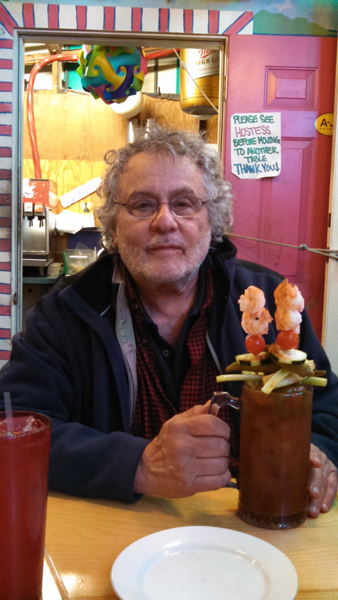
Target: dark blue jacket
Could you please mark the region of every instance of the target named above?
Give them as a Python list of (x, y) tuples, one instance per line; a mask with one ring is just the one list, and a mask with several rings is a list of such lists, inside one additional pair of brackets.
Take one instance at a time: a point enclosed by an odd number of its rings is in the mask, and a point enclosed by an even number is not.
[[(65, 278), (63, 287), (56, 287), (27, 313), (26, 331), (13, 337), (13, 347), (10, 360), (0, 372), (0, 393), (10, 391), (14, 408), (32, 410), (46, 414), (52, 418), (52, 433), (49, 488), (72, 495), (134, 501), (138, 498), (133, 492), (134, 477), (140, 458), (148, 441), (130, 435), (130, 380), (114, 325), (117, 297), (120, 284), (112, 282), (115, 261), (111, 255), (104, 255), (75, 278)], [(273, 315), (275, 309), (273, 293), (281, 278), (275, 273), (257, 265), (236, 260), (236, 248), (226, 239), (215, 249), (210, 251), (207, 259), (211, 267), (217, 291), (210, 310), (209, 337), (222, 372), (227, 365), (234, 361), (234, 356), (245, 352), (245, 334), (240, 325), (239, 297), (249, 285), (255, 285), (264, 291), (268, 308)], [(312, 432), (313, 441), (336, 465), (338, 462), (338, 384), (336, 376), (331, 373), (329, 362), (313, 330), (306, 312), (304, 312), (299, 345), (315, 362), (318, 369), (326, 369), (330, 384), (325, 388), (315, 388)], [(230, 383), (226, 389), (235, 396), (240, 395), (240, 383)], [(272, 343), (276, 333), (271, 325), (265, 342)], [(236, 413), (238, 428), (240, 416)]]

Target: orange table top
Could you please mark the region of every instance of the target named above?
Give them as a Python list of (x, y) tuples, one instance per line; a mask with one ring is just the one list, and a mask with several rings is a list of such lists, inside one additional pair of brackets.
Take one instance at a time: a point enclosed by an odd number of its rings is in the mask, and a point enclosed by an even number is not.
[(202, 493), (186, 499), (164, 499), (146, 496), (133, 505), (109, 501), (80, 499), (53, 493), (49, 494), (48, 503), (46, 541), (46, 570), (44, 578), (44, 600), (99, 600), (118, 599), (110, 583), (110, 570), (119, 553), (136, 540), (155, 532), (175, 527), (192, 526), (211, 526), (235, 530), (255, 536), (273, 545), (280, 550), (290, 559), (297, 571), (299, 584), (296, 600), (338, 600), (338, 504), (337, 499), (329, 513), (320, 515), (318, 519), (309, 519), (301, 526), (293, 530), (274, 531), (257, 528), (241, 521), (236, 514), (238, 491), (229, 487), (218, 491)]

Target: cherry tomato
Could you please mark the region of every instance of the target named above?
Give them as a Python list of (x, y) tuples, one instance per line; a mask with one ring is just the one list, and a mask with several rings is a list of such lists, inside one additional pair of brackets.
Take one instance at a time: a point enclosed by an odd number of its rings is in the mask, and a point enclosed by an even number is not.
[(265, 349), (265, 341), (263, 337), (258, 335), (248, 335), (245, 340), (245, 345), (248, 352), (256, 356), (257, 355)]
[(298, 348), (299, 338), (298, 334), (295, 331), (291, 330), (283, 330), (278, 333), (276, 340), (276, 343), (279, 345), (282, 350), (287, 350), (296, 349)]

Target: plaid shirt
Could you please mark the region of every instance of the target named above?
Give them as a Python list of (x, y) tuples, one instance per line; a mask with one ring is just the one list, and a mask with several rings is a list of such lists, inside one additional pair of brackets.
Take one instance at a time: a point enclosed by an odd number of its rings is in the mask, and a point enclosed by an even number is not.
[[(178, 411), (165, 393), (161, 381), (159, 366), (157, 361), (153, 344), (149, 338), (145, 324), (147, 319), (145, 310), (130, 277), (126, 275), (126, 292), (133, 321), (137, 353), (137, 368), (138, 390), (134, 415), (131, 431), (133, 435), (152, 440), (159, 432), (165, 422), (179, 412), (184, 412), (196, 404), (203, 404), (211, 398), (213, 391), (222, 390), (222, 385), (216, 383), (217, 369), (206, 342), (206, 337), (209, 309), (214, 293), (214, 287), (211, 273), (208, 267), (206, 273), (206, 292), (198, 317), (192, 326), (187, 338), (187, 347), (190, 359), (190, 365), (184, 379), (180, 392)], [(225, 420), (231, 427), (229, 468), (233, 477), (238, 477), (239, 436), (235, 426), (231, 407), (223, 407), (218, 415)]]

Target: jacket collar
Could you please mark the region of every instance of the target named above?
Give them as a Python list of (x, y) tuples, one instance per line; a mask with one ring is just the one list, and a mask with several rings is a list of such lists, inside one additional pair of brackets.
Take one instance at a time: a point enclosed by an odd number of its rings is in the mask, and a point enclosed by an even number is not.
[[(63, 288), (62, 295), (66, 301), (74, 297), (74, 292), (93, 310), (100, 315), (107, 311), (117, 293), (120, 281), (123, 280), (123, 264), (121, 270), (121, 262), (118, 256), (104, 252), (99, 258), (82, 272), (74, 276), (64, 278), (58, 286)], [(234, 276), (237, 249), (234, 245), (228, 238), (224, 237), (222, 242), (210, 248), (207, 259), (225, 295), (228, 295), (230, 286)], [(75, 302), (70, 302), (73, 306)]]
[(115, 260), (113, 255), (105, 253), (85, 269), (78, 274), (62, 279), (59, 287), (64, 288), (61, 293), (61, 297), (67, 302), (72, 304), (74, 309), (74, 302), (70, 300), (77, 296), (90, 308), (100, 315), (108, 309), (112, 302), (112, 284)]

